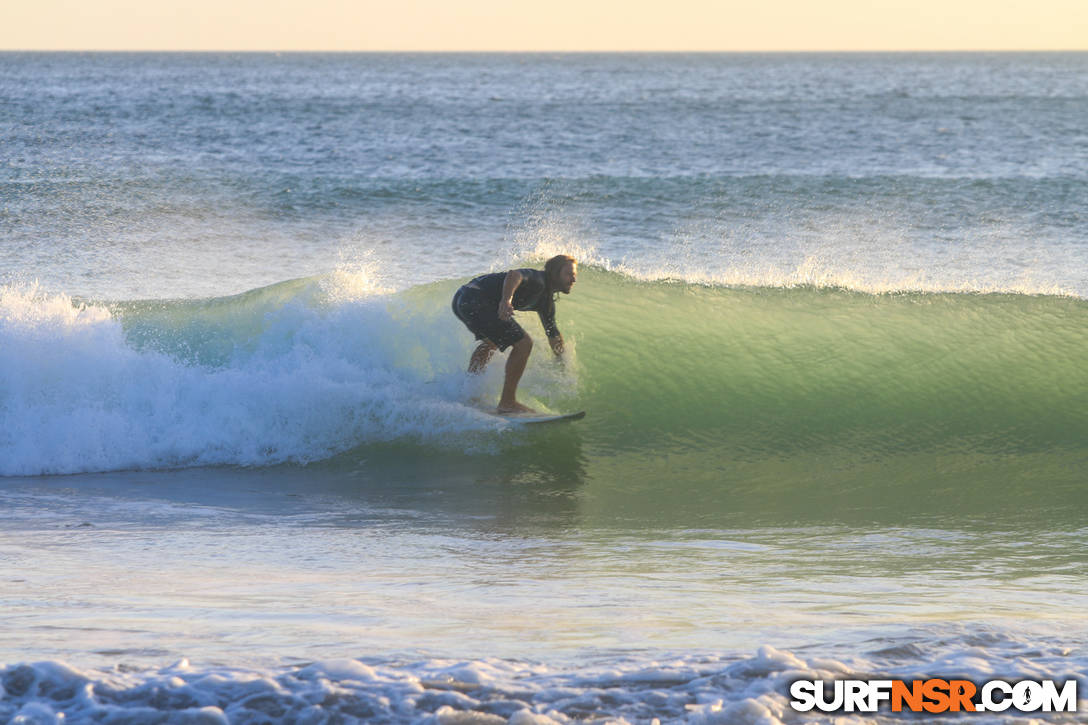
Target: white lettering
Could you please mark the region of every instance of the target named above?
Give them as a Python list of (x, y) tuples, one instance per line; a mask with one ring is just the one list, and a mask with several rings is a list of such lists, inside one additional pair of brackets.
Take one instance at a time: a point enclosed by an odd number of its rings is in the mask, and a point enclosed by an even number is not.
[(843, 707), (846, 712), (866, 711), (866, 694), (868, 687), (864, 681), (852, 680), (844, 682), (844, 698)]
[(1030, 681), (1023, 681), (1016, 684), (1013, 688), (1012, 700), (1015, 707), (1019, 710), (1025, 712), (1032, 712), (1038, 710), (1042, 705), (1042, 688), (1038, 683)]
[[(981, 691), (981, 697), (982, 701), (976, 708), (977, 711), (990, 711), (1001, 712), (1007, 710), (1012, 704), (1011, 696), (1014, 689), (1008, 683), (998, 680), (988, 682), (984, 685)], [(995, 690), (1001, 692), (1003, 696), (1000, 700), (994, 700), (994, 694)]]
[(832, 690), (834, 695), (832, 700), (828, 701), (826, 698), (826, 682), (818, 679), (816, 682), (819, 687), (819, 693), (817, 697), (817, 706), (821, 711), (828, 712), (836, 711), (842, 707), (844, 698), (843, 691), (843, 682), (834, 680)]
[(890, 700), (893, 683), (891, 680), (873, 680), (869, 682), (870, 687), (869, 692), (867, 712), (878, 712), (881, 703)]
[(1044, 699), (1044, 711), (1069, 712), (1076, 712), (1077, 702), (1077, 680), (1067, 680), (1059, 693), (1055, 682), (1047, 679), (1043, 683)]
[(793, 709), (800, 712), (809, 712), (816, 704), (816, 684), (811, 681), (799, 680), (791, 684), (790, 693), (793, 699), (790, 704)]

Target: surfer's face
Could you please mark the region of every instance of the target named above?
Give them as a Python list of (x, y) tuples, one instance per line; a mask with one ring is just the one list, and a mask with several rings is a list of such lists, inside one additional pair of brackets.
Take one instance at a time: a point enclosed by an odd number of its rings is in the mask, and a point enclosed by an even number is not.
[(557, 274), (555, 289), (565, 294), (569, 294), (577, 278), (577, 262), (569, 262), (560, 269)]

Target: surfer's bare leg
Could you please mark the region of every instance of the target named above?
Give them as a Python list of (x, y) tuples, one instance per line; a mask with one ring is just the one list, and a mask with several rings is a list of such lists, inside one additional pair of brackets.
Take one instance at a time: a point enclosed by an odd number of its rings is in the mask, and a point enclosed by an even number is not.
[(479, 344), (471, 356), (469, 365), (468, 372), (472, 374), (477, 374), (482, 373), (497, 348), (491, 343), (485, 340)]
[(528, 335), (524, 335), (519, 341), (512, 346), (510, 354), (506, 364), (504, 385), (501, 398), (496, 411), (500, 413), (523, 412), (537, 412), (532, 409), (519, 403), (516, 399), (516, 390), (524, 371), (533, 346), (532, 340)]

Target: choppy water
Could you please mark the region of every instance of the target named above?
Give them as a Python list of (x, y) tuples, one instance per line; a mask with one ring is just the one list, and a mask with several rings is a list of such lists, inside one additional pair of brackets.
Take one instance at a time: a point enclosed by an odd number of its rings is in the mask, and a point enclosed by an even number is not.
[[(709, 722), (809, 722), (786, 705), (788, 681), (803, 676), (1078, 678), (1087, 692), (1088, 467), (1088, 217), (1088, 55), (336, 55), (0, 54), (0, 664), (0, 720), (262, 721), (555, 722), (584, 718)], [(571, 358), (559, 367), (537, 347), (522, 387), (525, 400), (555, 410), (588, 409), (583, 422), (526, 431), (480, 412), (471, 399), (498, 394), (501, 365), (474, 381), (463, 376), (472, 338), (448, 312), (453, 290), (475, 273), (532, 263), (563, 250), (583, 260), (577, 286), (557, 307)]]

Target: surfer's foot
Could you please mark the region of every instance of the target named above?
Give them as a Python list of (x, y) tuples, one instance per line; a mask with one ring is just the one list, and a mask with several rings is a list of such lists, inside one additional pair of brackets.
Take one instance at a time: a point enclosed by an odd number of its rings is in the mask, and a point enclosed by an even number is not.
[(531, 413), (536, 413), (537, 411), (516, 401), (509, 403), (500, 403), (496, 409), (497, 414)]

